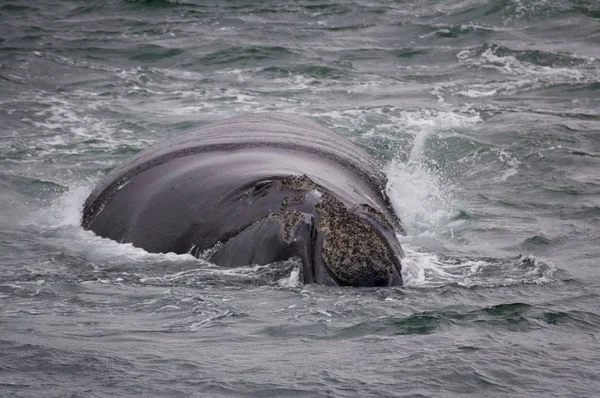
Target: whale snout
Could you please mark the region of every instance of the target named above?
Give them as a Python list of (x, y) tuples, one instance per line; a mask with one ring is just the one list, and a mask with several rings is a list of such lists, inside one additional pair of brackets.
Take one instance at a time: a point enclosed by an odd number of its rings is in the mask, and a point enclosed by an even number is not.
[(394, 272), (394, 263), (391, 257), (392, 255), (384, 245), (376, 241), (356, 243), (355, 250), (345, 251), (346, 248), (338, 246), (333, 243), (328, 243), (326, 238), (323, 247), (323, 258), (326, 265), (338, 284), (343, 286), (364, 287), (371, 287), (388, 286), (392, 284)]
[(396, 245), (388, 240), (395, 240), (394, 234), (389, 231), (384, 231), (385, 227), (371, 219), (360, 215), (349, 209), (341, 202), (328, 194), (324, 194), (321, 202), (317, 207), (319, 214), (317, 229), (321, 235), (320, 253), (324, 265), (337, 284), (345, 286), (365, 287), (397, 285), (403, 284), (399, 272), (400, 266), (398, 255), (394, 249)]

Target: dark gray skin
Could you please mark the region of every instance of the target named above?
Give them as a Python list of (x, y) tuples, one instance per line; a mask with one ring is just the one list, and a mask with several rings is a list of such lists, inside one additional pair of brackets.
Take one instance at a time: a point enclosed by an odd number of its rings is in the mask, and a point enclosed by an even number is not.
[(203, 127), (196, 131), (159, 144), (140, 152), (111, 172), (91, 193), (84, 205), (82, 225), (100, 236), (158, 253), (174, 252), (206, 257), (209, 261), (223, 267), (233, 267), (254, 264), (262, 265), (297, 257), (302, 261), (303, 282), (327, 285), (362, 286), (402, 285), (400, 259), (404, 255), (395, 234), (404, 232), (385, 193), (386, 177), (375, 160), (347, 139), (305, 118), (284, 114), (257, 114), (230, 119)]

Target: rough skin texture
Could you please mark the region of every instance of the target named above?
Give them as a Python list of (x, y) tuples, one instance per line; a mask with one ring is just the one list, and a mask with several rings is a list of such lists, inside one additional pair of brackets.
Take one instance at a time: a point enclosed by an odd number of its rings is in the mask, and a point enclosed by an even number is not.
[(294, 240), (294, 236), (293, 232), (301, 218), (302, 214), (298, 211), (292, 210), (294, 211), (283, 211), (269, 214), (266, 219), (274, 219), (278, 221), (281, 225), (282, 235), (284, 242), (290, 244)]
[(282, 200), (282, 207), (285, 207), (290, 205), (301, 204), (303, 203), (307, 195), (303, 194), (298, 194), (300, 195), (291, 196), (287, 197)]
[(286, 177), (280, 181), (280, 188), (289, 190), (294, 191), (303, 191), (315, 189), (316, 185), (310, 178), (305, 175), (291, 175)]
[(355, 285), (357, 281), (366, 280), (373, 280), (383, 281), (388, 280), (392, 273), (393, 262), (388, 249), (383, 241), (370, 225), (356, 215), (350, 212), (344, 204), (325, 192), (317, 208), (320, 214), (317, 229), (325, 233), (325, 240), (323, 246), (323, 256), (326, 263), (340, 283), (346, 285)]

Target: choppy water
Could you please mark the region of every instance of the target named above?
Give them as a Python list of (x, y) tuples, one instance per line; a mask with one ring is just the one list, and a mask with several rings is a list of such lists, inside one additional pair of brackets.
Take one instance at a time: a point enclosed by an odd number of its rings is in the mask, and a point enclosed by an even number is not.
[[(598, 396), (600, 392), (600, 310), (600, 4), (597, 0), (331, 1), (124, 1), (3, 0), (0, 11), (0, 396), (25, 396), (432, 396)], [(108, 170), (141, 149), (204, 124), (241, 113), (280, 110), (306, 115), (345, 135), (380, 159), (389, 176), (389, 193), (406, 226), (404, 272), (406, 287), (379, 289), (330, 288), (300, 285), (294, 262), (224, 271), (189, 256), (157, 255), (96, 237), (79, 227), (81, 205), (93, 186)]]

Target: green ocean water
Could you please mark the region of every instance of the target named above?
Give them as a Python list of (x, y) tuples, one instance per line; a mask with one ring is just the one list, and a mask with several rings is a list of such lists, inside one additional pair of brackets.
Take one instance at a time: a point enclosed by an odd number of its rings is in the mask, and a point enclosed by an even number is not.
[[(0, 7), (0, 397), (220, 396), (393, 397), (594, 397), (600, 395), (600, 310), (600, 3), (596, 1), (501, 0), (425, 1), (358, 0), (354, 1), (105, 1), (3, 0)], [(335, 288), (301, 284), (294, 261), (225, 271), (187, 255), (151, 254), (137, 248), (102, 239), (79, 227), (83, 202), (96, 183), (113, 167), (150, 145), (228, 116), (265, 111), (289, 112), (309, 117), (349, 138), (377, 158), (388, 175), (388, 193), (409, 234), (402, 238), (405, 287), (374, 289)]]

